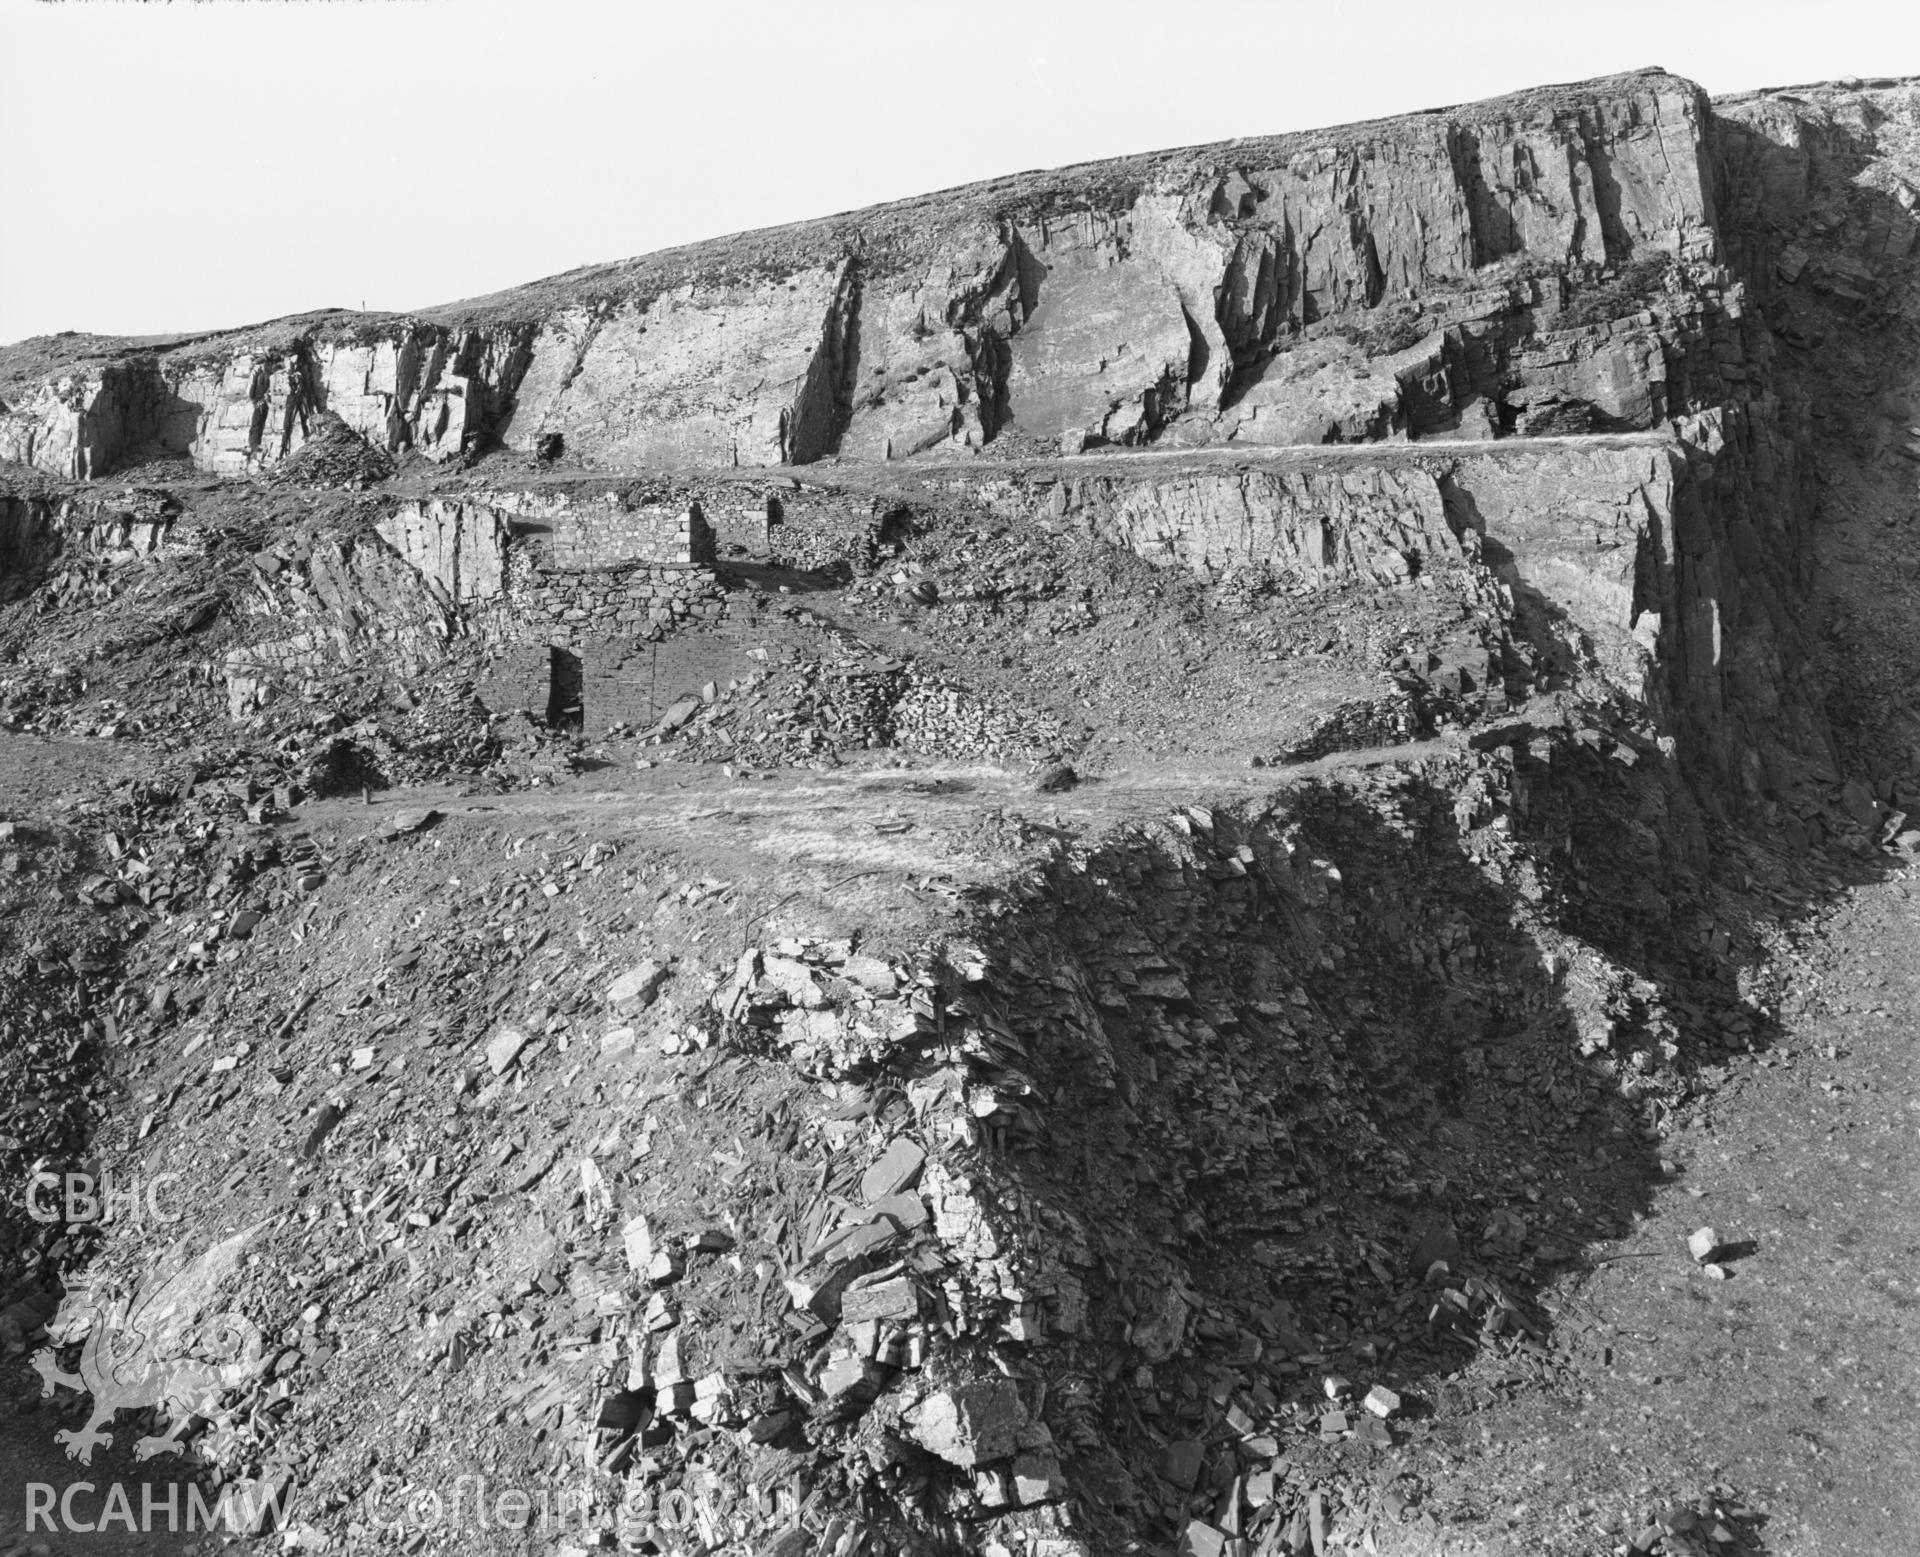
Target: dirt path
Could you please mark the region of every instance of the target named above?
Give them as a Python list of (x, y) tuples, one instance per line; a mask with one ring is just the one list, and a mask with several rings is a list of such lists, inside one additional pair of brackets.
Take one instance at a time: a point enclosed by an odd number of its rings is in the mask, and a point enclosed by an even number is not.
[[(982, 456), (959, 460), (924, 455), (875, 468), (852, 465), (759, 466), (706, 474), (760, 489), (784, 481), (858, 488), (958, 475), (977, 478), (985, 469), (1006, 472), (1057, 470), (1064, 474), (1127, 472), (1143, 467), (1237, 470), (1307, 465), (1380, 464), (1384, 458), (1455, 454), (1484, 455), (1500, 445), (1486, 439), (1440, 437), (1389, 443), (1266, 445), (1239, 442), (1193, 447), (1106, 448), (1073, 455), (1003, 458)], [(496, 456), (497, 463), (478, 467), (481, 479), (492, 473), (500, 486), (537, 487), (596, 480), (613, 481), (643, 479), (651, 473), (593, 464), (516, 467)], [(1528, 452), (1559, 449), (1606, 450), (1660, 446), (1673, 441), (1669, 431), (1535, 435), (1524, 439)], [(393, 490), (420, 493), (473, 483), (473, 474), (411, 469), (393, 483)], [(192, 477), (168, 484), (184, 487), (197, 485)]]
[(343, 822), (363, 819), (376, 828), (395, 811), (428, 807), (472, 815), (537, 816), (615, 809), (691, 821), (711, 815), (716, 798), (758, 816), (811, 813), (837, 802), (881, 815), (910, 806), (960, 813), (1017, 802), (1077, 823), (1101, 823), (1167, 803), (1164, 796), (1177, 796), (1182, 804), (1213, 794), (1243, 795), (1321, 779), (1338, 772), (1441, 757), (1459, 749), (1458, 742), (1433, 740), (1339, 752), (1311, 761), (1271, 769), (1193, 759), (1127, 764), (1052, 793), (1038, 791), (1030, 775), (994, 765), (924, 762), (901, 768), (852, 766), (828, 771), (789, 769), (743, 771), (710, 763), (664, 763), (644, 770), (606, 767), (557, 784), (491, 795), (451, 785), (400, 787), (376, 791), (370, 801), (348, 797), (305, 803), (299, 813), (305, 820)]

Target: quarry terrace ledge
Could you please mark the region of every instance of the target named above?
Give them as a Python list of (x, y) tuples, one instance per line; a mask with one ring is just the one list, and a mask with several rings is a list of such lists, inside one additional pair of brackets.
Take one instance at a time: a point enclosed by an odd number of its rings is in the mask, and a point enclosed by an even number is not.
[[(480, 466), (452, 481), (434, 471), (394, 480), (386, 489), (398, 496), (482, 500), (494, 492), (662, 476), (696, 479), (701, 485), (777, 490), (781, 487), (863, 490), (868, 477), (878, 478), (890, 492), (913, 487), (916, 478), (996, 477), (1053, 471), (1122, 476), (1130, 471), (1220, 473), (1237, 469), (1310, 468), (1318, 466), (1392, 465), (1427, 456), (1518, 457), (1555, 450), (1596, 452), (1677, 446), (1688, 439), (1677, 429), (1487, 438), (1431, 438), (1317, 445), (1224, 445), (1171, 448), (1110, 447), (1071, 454), (1000, 457), (991, 453), (946, 459), (921, 456), (905, 461), (830, 460), (813, 463), (664, 473), (647, 467), (564, 468), (495, 474)], [(198, 478), (183, 478), (182, 485), (198, 485)]]
[(1685, 440), (1678, 431), (1658, 430), (1482, 439), (1441, 438), (1316, 445), (1259, 446), (1231, 445), (1196, 448), (1129, 448), (1096, 450), (1067, 455), (998, 458), (991, 455), (954, 459), (917, 458), (909, 462), (822, 464), (715, 473), (748, 484), (783, 478), (805, 485), (853, 485), (864, 470), (884, 472), (890, 483), (909, 482), (916, 476), (993, 476), (1055, 470), (1117, 476), (1137, 467), (1150, 466), (1160, 473), (1190, 469), (1212, 473), (1237, 469), (1306, 468), (1322, 465), (1389, 465), (1427, 455), (1521, 456), (1551, 450), (1601, 451), (1676, 446)]

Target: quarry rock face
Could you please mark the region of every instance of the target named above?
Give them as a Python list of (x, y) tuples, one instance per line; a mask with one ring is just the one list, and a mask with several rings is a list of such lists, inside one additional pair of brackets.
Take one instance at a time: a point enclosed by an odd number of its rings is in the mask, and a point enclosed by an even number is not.
[[(574, 452), (607, 462), (677, 468), (803, 464), (827, 455), (895, 460), (933, 449), (983, 449), (1007, 431), (1072, 448), (1178, 440), (1285, 444), (1369, 439), (1443, 427), (1487, 435), (1515, 412), (1503, 375), (1541, 397), (1587, 405), (1607, 425), (1651, 425), (1666, 409), (1647, 387), (1663, 378), (1652, 328), (1507, 359), (1560, 311), (1565, 274), (1638, 260), (1712, 261), (1716, 256), (1705, 97), (1680, 79), (1650, 72), (1348, 129), (1236, 143), (1103, 165), (1100, 176), (1028, 175), (841, 219), (589, 272), (567, 293), (531, 288), (421, 319), (335, 318), (117, 358), (8, 396), (0, 453), (61, 476), (101, 476), (134, 450), (158, 445), (220, 474), (270, 467), (299, 448), (313, 413), (329, 409), (376, 445), (444, 458), (492, 441), (521, 450), (556, 432)], [(1312, 327), (1385, 309), (1404, 342), (1385, 358)]]
[[(1172, 152), (999, 182), (602, 268), (409, 319), (324, 316), (154, 350), (105, 352), (5, 392), (0, 454), (62, 477), (98, 478), (138, 451), (174, 453), (215, 474), (276, 470), (330, 417), (374, 449), (443, 461), (483, 450), (564, 447), (570, 460), (613, 470), (707, 472), (854, 462), (888, 465), (1031, 522), (1060, 523), (1206, 576), (1273, 567), (1321, 580), (1404, 581), (1471, 546), (1519, 590), (1592, 632), (1626, 688), (1673, 710), (1689, 760), (1756, 797), (1796, 759), (1824, 760), (1814, 718), (1792, 684), (1796, 645), (1777, 605), (1804, 548), (1806, 408), (1774, 394), (1771, 336), (1747, 296), (1778, 273), (1764, 234), (1799, 219), (1822, 137), (1777, 103), (1722, 118), (1691, 83), (1652, 71), (1348, 128)], [(579, 570), (701, 562), (699, 538), (575, 510), (553, 529), (530, 492), (487, 509), (429, 501), (382, 517), (376, 531), (452, 610), (507, 598), (514, 535), (577, 583), (521, 590), (556, 630), (672, 623), (699, 605), (670, 575), (604, 588)], [(1044, 479), (1006, 473), (1004, 460), (1143, 447), (1204, 457), (1200, 465), (1063, 467)], [(1329, 444), (1364, 445), (1349, 465), (1208, 466), (1204, 458)], [(1644, 453), (1573, 445), (1639, 432), (1662, 446)], [(1895, 222), (1880, 247), (1896, 259), (1910, 240)]]
[[(41, 1054), (0, 1088), (7, 1151), (53, 1160), (44, 1071), (127, 1055), (138, 1084), (74, 1090), (100, 1110), (139, 1097), (99, 1153), (180, 1170), (203, 1219), (255, 1201), (277, 1224), (247, 1301), (286, 1350), (207, 1443), (225, 1468), (295, 1465), (308, 1502), (289, 1546), (357, 1550), (379, 1469), (424, 1488), (484, 1463), (599, 1496), (586, 1547), (618, 1545), (608, 1493), (668, 1490), (743, 1551), (1302, 1552), (1390, 1543), (1472, 1392), (1585, 1367), (1545, 1295), (1570, 1261), (1636, 1223), (1675, 1120), (1713, 1121), (1706, 1072), (1765, 1045), (1784, 999), (1760, 974), (1782, 859), (1823, 845), (1822, 879), (1896, 847), (1920, 779), (1842, 756), (1808, 610), (1816, 513), (1859, 466), (1910, 493), (1913, 403), (1864, 347), (1914, 322), (1920, 88), (1909, 82), (1711, 103), (1688, 82), (1646, 72), (1384, 122), (1035, 174), (561, 277), (406, 319), (322, 314), (164, 345), (57, 338), (0, 352), (0, 720), (39, 761), (120, 762), (106, 798), (0, 828), (0, 906), (68, 917), (18, 934), (0, 912), (0, 1035), (31, 997)], [(1588, 1549), (1558, 1518), (1500, 1499), (1527, 1550)], [(54, 1310), (0, 1293), (0, 1338), (19, 1350)], [(45, 1278), (60, 1229), (25, 1229)]]

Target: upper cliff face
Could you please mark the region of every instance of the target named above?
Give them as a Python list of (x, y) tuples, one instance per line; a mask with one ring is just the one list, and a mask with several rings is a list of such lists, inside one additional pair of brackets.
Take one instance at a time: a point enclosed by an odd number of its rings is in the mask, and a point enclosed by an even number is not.
[[(1333, 130), (1181, 150), (1009, 178), (826, 220), (716, 240), (406, 317), (328, 313), (169, 344), (60, 338), (15, 346), (0, 365), (0, 455), (61, 475), (95, 476), (146, 452), (172, 452), (219, 473), (269, 466), (299, 447), (315, 414), (331, 410), (377, 445), (440, 456), (561, 436), (569, 453), (607, 466), (685, 468), (904, 458), (921, 452), (1229, 441), (1273, 445), (1432, 435), (1647, 427), (1692, 403), (1665, 371), (1653, 319), (1634, 316), (1668, 279), (1717, 259), (1705, 95), (1681, 78), (1649, 71)], [(1572, 325), (1577, 338), (1538, 350)]]

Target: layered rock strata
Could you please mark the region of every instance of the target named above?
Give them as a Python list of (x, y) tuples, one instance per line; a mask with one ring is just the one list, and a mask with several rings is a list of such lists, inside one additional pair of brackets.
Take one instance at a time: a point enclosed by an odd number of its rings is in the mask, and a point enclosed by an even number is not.
[(894, 460), (932, 449), (984, 448), (1009, 435), (1076, 447), (1182, 440), (1289, 444), (1461, 430), (1486, 436), (1549, 422), (1644, 427), (1694, 403), (1663, 369), (1672, 344), (1611, 299), (1601, 278), (1636, 264), (1683, 273), (1717, 258), (1706, 99), (1691, 83), (1654, 71), (1337, 130), (1230, 143), (1004, 180), (812, 224), (716, 241), (409, 318), (332, 315), (160, 351), (114, 350), (7, 394), (0, 454), (64, 476), (97, 477), (141, 450), (164, 449), (222, 474), (270, 467), (299, 447), (315, 415), (328, 410), (378, 446), (442, 457), (494, 443), (526, 450), (557, 434), (568, 452), (610, 464), (700, 468), (808, 463), (825, 455)]

